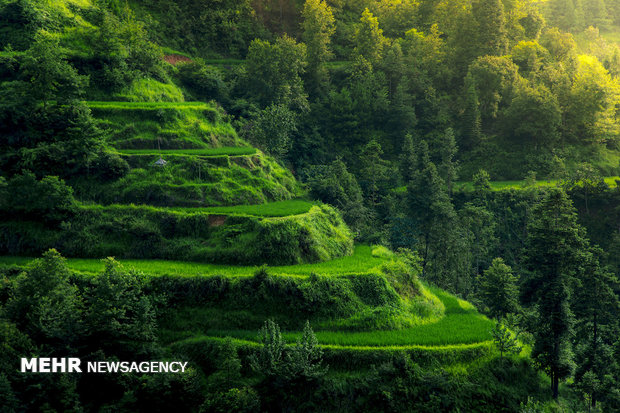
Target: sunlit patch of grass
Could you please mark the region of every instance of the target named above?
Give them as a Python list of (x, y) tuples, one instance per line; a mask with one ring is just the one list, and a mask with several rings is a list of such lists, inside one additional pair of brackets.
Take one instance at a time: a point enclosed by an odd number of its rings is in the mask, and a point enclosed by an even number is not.
[[(468, 345), (486, 342), (492, 340), (490, 331), (493, 327), (493, 322), (477, 312), (473, 306), (437, 288), (429, 288), (445, 305), (445, 316), (436, 322), (423, 324), (410, 328), (395, 330), (361, 331), (334, 331), (316, 330), (316, 336), (321, 344), (342, 347), (378, 347), (401, 346), (449, 346)], [(224, 337), (228, 336), (251, 341), (256, 340), (257, 331), (241, 330), (208, 330), (204, 333), (209, 336)], [(290, 342), (294, 342), (300, 336), (301, 332), (287, 332), (283, 334), (285, 339)]]
[(257, 149), (252, 147), (244, 146), (238, 147), (225, 147), (211, 148), (189, 149), (164, 149), (160, 150), (150, 149), (121, 149), (117, 151), (121, 154), (130, 155), (190, 155), (214, 157), (217, 156), (226, 156), (224, 155), (232, 156), (253, 155), (257, 153)]
[[(122, 259), (121, 264), (126, 268), (132, 268), (153, 276), (172, 275), (188, 277), (216, 275), (237, 276), (253, 276), (258, 270), (260, 266), (236, 266), (178, 261)], [(292, 275), (307, 276), (313, 273), (327, 275), (341, 275), (367, 271), (379, 265), (386, 260), (372, 256), (370, 245), (356, 245), (353, 255), (322, 262), (311, 264), (280, 266), (270, 266), (268, 272), (275, 275)], [(70, 258), (66, 260), (70, 269), (81, 272), (96, 273), (104, 270), (104, 263), (98, 259), (88, 259)], [(0, 265), (14, 265), (25, 266), (35, 258), (30, 257), (0, 256)]]

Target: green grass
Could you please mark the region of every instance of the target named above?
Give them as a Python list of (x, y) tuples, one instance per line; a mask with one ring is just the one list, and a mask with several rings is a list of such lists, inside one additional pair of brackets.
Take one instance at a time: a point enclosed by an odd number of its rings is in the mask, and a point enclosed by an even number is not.
[(253, 155), (257, 153), (257, 149), (252, 147), (245, 147), (224, 147), (212, 148), (190, 149), (164, 149), (160, 150), (150, 149), (122, 149), (118, 150), (119, 153), (125, 155), (187, 155), (206, 156), (211, 157), (228, 155), (229, 156), (234, 156)]
[(131, 102), (109, 101), (88, 101), (84, 102), (92, 109), (128, 110), (147, 110), (170, 109), (182, 110), (185, 109), (200, 109), (209, 110), (214, 108), (210, 105), (203, 102)]
[[(346, 332), (342, 331), (323, 331), (319, 330), (315, 332), (318, 340), (321, 344), (342, 347), (374, 347), (397, 346), (435, 346), (468, 345), (492, 341), (491, 332), (493, 322), (477, 312), (472, 305), (449, 294), (439, 289), (430, 287), (430, 289), (442, 302), (446, 308), (445, 316), (436, 322), (398, 330)], [(241, 330), (207, 330), (204, 335), (219, 337), (232, 337), (245, 340), (256, 341), (257, 331)], [(287, 342), (295, 342), (300, 336), (301, 332), (286, 332), (282, 334)]]
[[(492, 190), (497, 191), (513, 189), (523, 189), (526, 184), (526, 180), (513, 180), (511, 181), (491, 181), (490, 184)], [(536, 181), (536, 187), (550, 187), (560, 185), (562, 182), (556, 179), (550, 180), (542, 180)], [(470, 191), (474, 190), (472, 182), (461, 181), (456, 183), (455, 188), (457, 190)], [(605, 183), (611, 188), (617, 187), (616, 180), (620, 180), (620, 177), (616, 176), (604, 178)]]
[[(123, 259), (121, 262), (125, 268), (132, 268), (153, 276), (172, 275), (187, 277), (221, 275), (234, 276), (253, 276), (260, 266), (234, 266), (180, 261)], [(364, 245), (356, 245), (353, 255), (319, 263), (309, 264), (269, 267), (269, 273), (277, 275), (286, 275), (307, 276), (311, 273), (330, 275), (337, 275), (347, 273), (365, 272), (383, 263), (385, 259), (373, 256), (371, 247)], [(99, 273), (105, 268), (101, 259), (91, 259), (69, 258), (67, 264), (71, 270), (89, 273)], [(0, 256), (0, 265), (12, 265), (25, 266), (35, 258), (29, 257), (7, 256)]]
[(244, 205), (196, 208), (188, 207), (173, 207), (170, 209), (186, 212), (203, 212), (211, 214), (236, 215), (248, 215), (264, 217), (282, 217), (307, 213), (315, 203), (303, 200), (286, 200), (284, 201), (277, 201), (264, 204), (252, 205)]

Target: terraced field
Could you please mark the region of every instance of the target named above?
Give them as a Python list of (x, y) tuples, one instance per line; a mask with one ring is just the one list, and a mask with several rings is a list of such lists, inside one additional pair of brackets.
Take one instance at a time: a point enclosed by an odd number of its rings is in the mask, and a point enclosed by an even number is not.
[[(342, 328), (341, 319), (319, 318), (313, 321), (317, 338), (324, 349), (328, 362), (340, 365), (369, 357), (376, 362), (391, 357), (400, 352), (407, 352), (419, 360), (433, 360), (441, 362), (469, 362), (492, 355), (493, 351), (490, 332), (494, 323), (478, 313), (472, 305), (441, 290), (423, 284), (424, 293), (441, 303), (442, 312), (419, 320), (419, 324), (406, 328)], [(161, 336), (163, 341), (174, 347), (195, 347), (215, 345), (225, 337), (233, 337), (238, 345), (250, 350), (257, 346), (257, 327), (263, 320), (261, 305), (250, 310), (233, 309), (225, 301), (214, 308), (210, 297), (204, 304), (183, 305), (169, 310), (163, 322)], [(357, 244), (354, 255), (313, 264), (268, 267), (267, 272), (279, 283), (286, 284), (293, 280), (306, 283), (313, 277), (328, 277), (324, 280), (342, 280), (366, 279), (371, 274), (380, 274), (383, 266), (394, 261), (394, 257), (384, 248)], [(176, 279), (184, 279), (188, 282), (198, 283), (202, 280), (236, 280), (245, 279), (252, 283), (260, 266), (229, 266), (157, 260), (122, 260), (123, 265), (157, 277), (165, 276), (172, 277), (168, 283)], [(70, 269), (85, 273), (96, 273), (104, 269), (101, 260), (84, 259), (67, 259)], [(283, 321), (285, 325), (296, 316), (278, 304), (268, 303), (269, 313)], [(23, 257), (0, 257), (0, 265), (27, 265), (31, 258)], [(287, 342), (295, 342), (301, 334), (297, 328), (285, 329), (283, 335)], [(214, 326), (235, 326), (240, 324), (248, 327), (242, 328), (214, 328)], [(379, 311), (373, 318), (380, 319), (387, 316)], [(271, 297), (277, 301), (287, 297)]]
[[(238, 266), (211, 264), (194, 262), (161, 260), (139, 260), (125, 259), (121, 261), (125, 267), (137, 270), (153, 276), (172, 275), (183, 277), (210, 276), (217, 275), (238, 276), (248, 277), (254, 275), (260, 266)], [(281, 266), (270, 266), (269, 271), (274, 274), (283, 275), (307, 276), (311, 273), (331, 275), (362, 272), (371, 270), (383, 263), (384, 259), (372, 254), (372, 247), (365, 245), (357, 245), (352, 255), (343, 257), (328, 261), (308, 264)], [(75, 271), (86, 273), (98, 273), (104, 269), (104, 262), (99, 259), (91, 259), (69, 258), (67, 262), (69, 268)], [(10, 265), (25, 266), (35, 258), (31, 257), (0, 256), (0, 265)]]
[(205, 157), (232, 156), (254, 155), (258, 152), (256, 148), (250, 147), (220, 147), (216, 148), (186, 149), (178, 149), (174, 150), (168, 149), (161, 150), (147, 149), (122, 149), (117, 151), (122, 155), (155, 156), (161, 155), (162, 156), (171, 155), (175, 156), (182, 155), (189, 155)]
[[(493, 327), (493, 322), (477, 312), (471, 304), (436, 288), (430, 288), (431, 292), (437, 296), (445, 306), (445, 315), (436, 322), (422, 324), (411, 328), (397, 330), (361, 331), (333, 331), (317, 329), (316, 336), (321, 344), (338, 347), (387, 347), (391, 349), (398, 347), (406, 348), (413, 346), (434, 347), (466, 345), (487, 345), (492, 339), (490, 332)], [(221, 337), (233, 337), (248, 341), (256, 341), (256, 330), (206, 330), (204, 336)], [(287, 341), (294, 342), (301, 336), (301, 332), (285, 332), (283, 335)]]

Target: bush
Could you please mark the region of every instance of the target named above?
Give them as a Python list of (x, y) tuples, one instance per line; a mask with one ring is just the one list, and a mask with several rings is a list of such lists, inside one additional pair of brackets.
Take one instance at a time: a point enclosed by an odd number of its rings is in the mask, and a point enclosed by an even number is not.
[(38, 181), (32, 172), (26, 172), (12, 178), (5, 187), (5, 195), (0, 201), (0, 209), (9, 212), (15, 216), (47, 222), (59, 222), (73, 215), (76, 210), (76, 205), (72, 188), (66, 185), (64, 181), (54, 176), (47, 176)]
[(224, 80), (223, 76), (220, 70), (214, 67), (205, 65), (202, 61), (191, 61), (193, 62), (182, 63), (178, 64), (178, 77), (184, 87), (192, 92), (195, 98), (204, 101), (214, 100), (220, 102), (226, 102), (229, 92), (228, 87)]

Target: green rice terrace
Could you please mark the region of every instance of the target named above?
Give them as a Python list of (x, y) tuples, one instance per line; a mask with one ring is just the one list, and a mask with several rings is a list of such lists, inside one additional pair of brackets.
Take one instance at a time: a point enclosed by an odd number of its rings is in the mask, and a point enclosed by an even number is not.
[[(472, 305), (445, 292), (418, 281), (416, 268), (384, 247), (357, 245), (352, 255), (311, 264), (263, 267), (255, 266), (221, 265), (157, 260), (122, 260), (124, 268), (142, 272), (148, 277), (151, 288), (167, 292), (169, 299), (174, 305), (161, 322), (160, 339), (176, 350), (180, 350), (200, 364), (210, 362), (199, 356), (200, 348), (217, 348), (222, 338), (232, 336), (243, 351), (251, 352), (257, 345), (257, 331), (266, 318), (273, 318), (283, 327), (285, 340), (295, 342), (306, 319), (310, 320), (328, 360), (334, 367), (351, 365), (369, 360), (388, 360), (400, 352), (408, 353), (421, 363), (439, 363), (470, 362), (493, 355), (490, 331), (494, 324), (476, 311)], [(68, 267), (84, 278), (103, 271), (104, 261), (93, 259), (67, 259)], [(27, 266), (33, 258), (0, 256), (0, 267)]]

